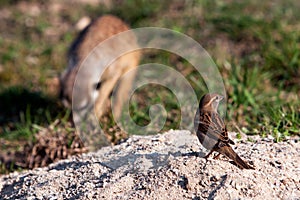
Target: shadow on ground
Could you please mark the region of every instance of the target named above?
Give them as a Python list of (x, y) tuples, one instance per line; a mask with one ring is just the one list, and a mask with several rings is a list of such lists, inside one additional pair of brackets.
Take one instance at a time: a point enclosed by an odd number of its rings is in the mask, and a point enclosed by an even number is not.
[[(53, 97), (50, 97), (40, 92), (33, 91), (21, 86), (14, 86), (0, 91), (0, 149), (1, 147), (0, 156), (0, 174), (15, 170), (27, 166), (26, 158), (27, 158), (35, 144), (39, 139), (34, 137), (37, 132), (35, 125), (42, 127), (47, 127), (56, 119), (60, 119), (64, 116), (66, 116), (66, 109), (64, 109), (58, 100)], [(41, 157), (44, 157), (43, 152), (39, 150), (36, 154)]]
[(62, 107), (55, 98), (51, 98), (40, 92), (35, 92), (21, 86), (14, 86), (3, 90), (0, 94), (0, 126), (5, 126), (11, 123), (15, 123), (22, 122), (22, 120), (27, 120), (36, 123), (43, 123), (47, 122), (48, 118), (53, 118), (63, 111)]

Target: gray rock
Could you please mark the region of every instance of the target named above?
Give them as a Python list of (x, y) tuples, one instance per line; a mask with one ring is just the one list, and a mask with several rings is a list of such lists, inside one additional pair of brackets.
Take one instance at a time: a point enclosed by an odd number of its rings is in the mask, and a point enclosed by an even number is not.
[(0, 199), (204, 199), (296, 199), (300, 198), (300, 145), (299, 140), (290, 140), (286, 142), (275, 143), (268, 141), (258, 140), (254, 143), (243, 141), (234, 146), (235, 151), (245, 160), (252, 161), (255, 166), (256, 170), (241, 170), (224, 158), (217, 160), (210, 159), (207, 163), (202, 157), (208, 152), (200, 146), (196, 136), (188, 131), (170, 131), (164, 134), (151, 136), (132, 136), (125, 142), (117, 146), (103, 148), (96, 152), (89, 153), (51, 164), (49, 167), (20, 172), (16, 172), (0, 177)]

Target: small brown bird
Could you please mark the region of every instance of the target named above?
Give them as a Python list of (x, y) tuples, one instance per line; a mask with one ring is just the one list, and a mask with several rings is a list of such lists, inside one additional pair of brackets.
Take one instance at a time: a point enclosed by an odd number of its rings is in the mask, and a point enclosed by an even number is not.
[(233, 146), (234, 142), (228, 137), (228, 133), (226, 127), (226, 126), (217, 111), (220, 101), (224, 99), (224, 97), (217, 94), (213, 93), (211, 94), (207, 94), (203, 96), (200, 102), (194, 121), (194, 127), (198, 138), (200, 142), (204, 147), (210, 151), (204, 158), (206, 159), (215, 151), (219, 153), (214, 159), (219, 158), (220, 154), (224, 155), (230, 159), (232, 159), (239, 168), (244, 169), (255, 169), (249, 165), (238, 156), (233, 150), (230, 145), (231, 143)]

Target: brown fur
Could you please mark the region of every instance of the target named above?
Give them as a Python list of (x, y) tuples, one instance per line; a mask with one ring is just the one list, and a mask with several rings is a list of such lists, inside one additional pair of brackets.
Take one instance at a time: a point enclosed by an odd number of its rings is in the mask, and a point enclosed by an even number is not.
[[(92, 22), (86, 29), (81, 32), (70, 48), (68, 59), (69, 62), (68, 67), (61, 77), (61, 96), (65, 105), (70, 106), (72, 102), (73, 89), (76, 76), (80, 66), (96, 46), (105, 40), (119, 33), (129, 30), (129, 27), (123, 21), (116, 17), (111, 15), (105, 15)], [(108, 99), (113, 89), (116, 85), (118, 81), (120, 81), (119, 88), (116, 94), (116, 102), (114, 106), (116, 113), (115, 117), (118, 118), (121, 113), (123, 103), (128, 97), (128, 92), (131, 87), (135, 75), (133, 74), (125, 79), (120, 79), (121, 76), (128, 71), (137, 67), (140, 59), (140, 53), (137, 51), (125, 54), (107, 68), (103, 73), (100, 81), (101, 85), (98, 91), (98, 96), (95, 101), (95, 109), (97, 117), (100, 118), (106, 109)], [(138, 47), (135, 36), (132, 34), (127, 38), (119, 41), (119, 43), (113, 42), (104, 51), (103, 49), (95, 54), (91, 54), (93, 62), (100, 62), (100, 67), (104, 67), (99, 59), (97, 55), (101, 55), (105, 58), (110, 56), (114, 52), (118, 52), (120, 48), (127, 47), (139, 48)], [(80, 98), (82, 98), (82, 102), (88, 102), (88, 106), (92, 105), (94, 101), (92, 99), (93, 92), (91, 88), (95, 89), (94, 82), (89, 81), (89, 77), (93, 75), (94, 71), (88, 71), (83, 80), (79, 80), (82, 85), (82, 94), (80, 94)], [(73, 109), (81, 109), (79, 105), (73, 105)]]

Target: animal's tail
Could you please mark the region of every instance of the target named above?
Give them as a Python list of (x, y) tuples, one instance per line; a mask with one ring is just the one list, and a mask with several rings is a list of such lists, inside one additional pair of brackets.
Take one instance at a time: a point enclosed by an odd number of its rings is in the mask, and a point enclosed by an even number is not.
[(238, 156), (238, 154), (233, 151), (233, 149), (229, 146), (225, 146), (223, 147), (218, 150), (219, 152), (220, 153), (226, 156), (234, 161), (236, 165), (242, 169), (255, 169), (255, 168), (249, 165)]

